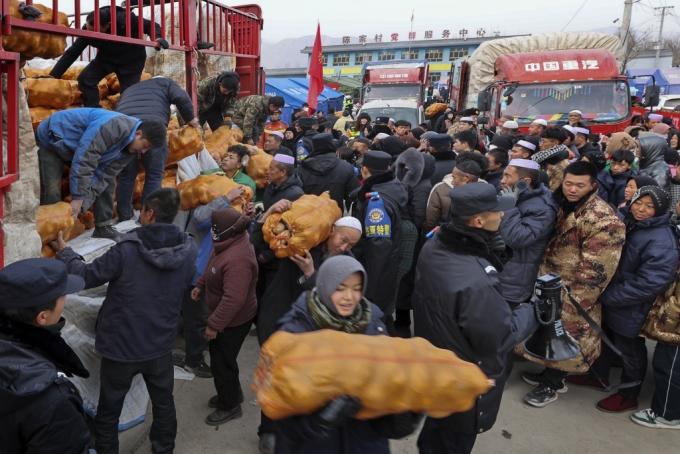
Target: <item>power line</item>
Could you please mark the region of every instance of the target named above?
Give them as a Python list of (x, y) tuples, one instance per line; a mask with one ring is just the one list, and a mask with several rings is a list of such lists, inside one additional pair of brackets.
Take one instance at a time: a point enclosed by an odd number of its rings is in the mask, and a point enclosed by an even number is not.
[(563, 28), (561, 31), (564, 31), (567, 27), (573, 20), (585, 5), (588, 1), (589, 0), (584, 0), (583, 4), (579, 7), (571, 18)]

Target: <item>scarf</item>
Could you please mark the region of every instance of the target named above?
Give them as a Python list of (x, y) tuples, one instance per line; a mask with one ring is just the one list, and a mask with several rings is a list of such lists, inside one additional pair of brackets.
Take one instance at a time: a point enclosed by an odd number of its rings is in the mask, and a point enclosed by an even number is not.
[(560, 144), (550, 148), (546, 150), (540, 151), (532, 155), (530, 159), (540, 164), (566, 149), (564, 145)]
[(360, 302), (356, 307), (354, 312), (351, 316), (346, 318), (336, 314), (328, 309), (319, 298), (316, 289), (312, 289), (307, 296), (307, 307), (313, 319), (321, 329), (329, 329), (344, 332), (351, 334), (363, 334), (366, 330), (371, 321), (372, 313), (370, 303), (363, 296)]

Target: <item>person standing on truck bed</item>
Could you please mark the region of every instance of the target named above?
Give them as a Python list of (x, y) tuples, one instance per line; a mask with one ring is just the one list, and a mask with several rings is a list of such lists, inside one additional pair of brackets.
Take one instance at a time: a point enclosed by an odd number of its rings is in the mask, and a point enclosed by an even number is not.
[(166, 129), (163, 123), (151, 120), (143, 121), (123, 114), (102, 109), (78, 108), (57, 112), (41, 123), (36, 132), (36, 143), (38, 147), (40, 182), (40, 205), (51, 205), (61, 201), (61, 181), (64, 165), (70, 166), (69, 185), (72, 199), (70, 203), (74, 217), (94, 205), (95, 229), (92, 236), (96, 238), (114, 238), (118, 233), (113, 227), (113, 191), (105, 191), (109, 185), (115, 185), (116, 177), (129, 162), (137, 159), (137, 154), (144, 153), (153, 148), (162, 147), (166, 140)]
[(260, 131), (264, 131), (265, 122), (269, 115), (273, 113), (279, 112), (285, 103), (283, 97), (277, 96), (270, 96), (253, 95), (240, 99), (236, 102), (232, 122), (244, 131), (244, 142), (250, 145), (254, 145), (259, 141)]
[[(155, 77), (149, 80), (136, 84), (123, 94), (116, 105), (116, 111), (123, 114), (143, 120), (155, 120), (164, 124), (166, 128), (170, 120), (171, 112), (171, 104), (176, 106), (182, 118), (192, 127), (198, 127), (199, 122), (195, 115), (191, 98), (188, 94), (173, 81), (163, 77)], [(166, 141), (162, 146), (150, 150), (141, 156), (145, 171), (144, 185), (141, 202), (143, 207), (146, 198), (151, 192), (161, 188), (164, 168), (168, 157), (168, 145)], [(132, 201), (135, 180), (137, 176), (139, 164), (137, 159), (132, 159), (120, 174), (116, 189), (117, 211), (120, 222), (132, 219), (134, 215)], [(115, 185), (110, 185), (107, 190), (113, 191)]]
[(225, 124), (225, 117), (233, 117), (237, 99), (240, 89), (240, 76), (235, 72), (225, 72), (220, 75), (209, 77), (199, 82), (197, 88), (197, 101), (199, 122), (202, 127), (206, 121), (213, 132)]
[[(120, 94), (124, 93), (127, 88), (140, 81), (146, 59), (146, 53), (145, 46), (134, 44), (108, 41), (104, 39), (98, 39), (78, 37), (57, 62), (49, 75), (58, 80), (85, 50), (89, 45), (98, 49), (96, 56), (82, 71), (78, 77), (78, 83), (85, 107), (100, 107), (100, 96), (97, 84), (106, 76), (111, 73), (116, 73), (120, 86)], [(112, 34), (111, 27), (111, 8), (107, 6), (99, 9), (100, 29), (101, 34)], [(116, 28), (115, 35), (120, 36), (126, 36), (126, 8), (116, 7)], [(157, 50), (168, 49), (169, 45), (167, 41), (161, 37), (161, 26), (156, 22), (155, 27), (155, 38)], [(133, 39), (139, 37), (138, 17), (130, 11), (130, 35)], [(94, 31), (94, 11), (87, 15), (83, 30)], [(143, 33), (151, 36), (151, 20), (143, 19)]]

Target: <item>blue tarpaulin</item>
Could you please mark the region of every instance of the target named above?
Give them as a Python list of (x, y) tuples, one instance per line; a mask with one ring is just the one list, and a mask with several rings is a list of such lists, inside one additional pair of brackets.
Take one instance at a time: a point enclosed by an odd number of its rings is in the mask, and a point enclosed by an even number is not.
[[(265, 95), (270, 96), (282, 96), (287, 106), (282, 109), (282, 121), (287, 124), (291, 124), (292, 109), (301, 108), (303, 103), (307, 102), (308, 95), (309, 79), (303, 78), (267, 78), (265, 84)], [(323, 91), (319, 96), (317, 110), (321, 110), (327, 115), (329, 107), (333, 107), (337, 110), (342, 110), (344, 98), (343, 94), (327, 87), (325, 87)]]
[[(656, 80), (656, 84), (660, 86), (660, 95), (671, 95), (680, 94), (680, 68), (664, 68), (662, 69), (658, 69), (653, 73)], [(652, 82), (650, 77), (646, 85), (651, 85)]]
[(655, 69), (629, 69), (626, 71), (626, 75), (629, 79), (630, 86), (636, 88), (638, 91), (636, 96), (642, 97), (646, 85), (648, 80), (651, 80), (651, 77), (638, 77), (635, 79), (630, 78), (634, 76), (646, 75), (650, 75), (654, 73)]

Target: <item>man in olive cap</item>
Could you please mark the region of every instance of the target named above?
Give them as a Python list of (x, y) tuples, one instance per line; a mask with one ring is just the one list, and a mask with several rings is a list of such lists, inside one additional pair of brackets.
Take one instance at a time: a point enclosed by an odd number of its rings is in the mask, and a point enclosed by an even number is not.
[(513, 312), (501, 293), (499, 274), (512, 254), (505, 244), (499, 232), (503, 212), (513, 208), (516, 200), (511, 197), (497, 197), (495, 188), (488, 184), (472, 183), (452, 188), (449, 194), (451, 201), (448, 220), (423, 247), (416, 269), (415, 288), (412, 296), (415, 336), (425, 338), (438, 348), (451, 350), (461, 359), (477, 364), (490, 379), (495, 379), (495, 386), (486, 394), (476, 399), (473, 409), (443, 418), (427, 418), (418, 440), (420, 452), (465, 454), (472, 451), (477, 435), (491, 429), (496, 420), (507, 375), (506, 366), (508, 353), (539, 327), (531, 304), (522, 304)]
[(82, 400), (77, 390), (67, 377), (77, 376), (86, 378), (90, 375), (76, 354), (59, 334), (66, 321), (61, 317), (67, 295), (82, 290), (85, 284), (81, 277), (68, 274), (65, 265), (57, 260), (36, 258), (18, 261), (0, 270), (0, 403), (0, 451), (10, 453), (89, 453), (90, 433), (86, 423)]

